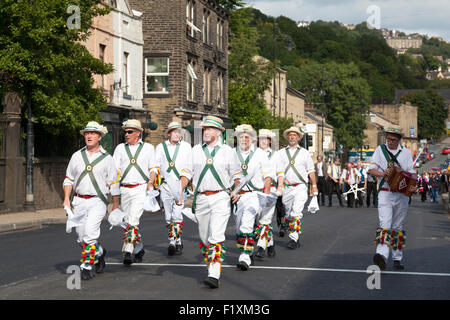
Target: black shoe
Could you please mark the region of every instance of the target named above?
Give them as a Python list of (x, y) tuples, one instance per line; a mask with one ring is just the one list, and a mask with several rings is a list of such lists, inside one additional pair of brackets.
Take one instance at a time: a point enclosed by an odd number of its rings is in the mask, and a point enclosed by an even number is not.
[(270, 245), (267, 249), (268, 258), (269, 257), (274, 257), (276, 253), (275, 251), (275, 247), (273, 244), (271, 247)]
[(237, 267), (243, 271), (247, 271), (249, 269), (249, 265), (245, 262), (244, 261), (240, 261), (237, 263)]
[(375, 254), (373, 258), (373, 260), (374, 264), (378, 266), (380, 269), (381, 270), (385, 270), (386, 268), (386, 261), (384, 257), (380, 254)]
[(258, 249), (256, 253), (255, 254), (256, 257), (260, 258), (264, 258), (265, 256), (265, 251), (262, 247), (258, 247)]
[(81, 268), (81, 279), (84, 280), (89, 280), (95, 277), (95, 269), (93, 265), (90, 270)]
[(168, 248), (168, 254), (169, 256), (173, 256), (175, 254), (176, 250), (176, 249), (175, 245), (171, 244), (170, 244)]
[(218, 288), (219, 286), (219, 280), (215, 278), (209, 277), (208, 277), (202, 282), (206, 285), (213, 289)]
[(145, 250), (143, 249), (142, 249), (136, 254), (135, 255), (133, 261), (135, 263), (142, 263), (144, 254), (145, 254)]
[(183, 244), (177, 244), (175, 248), (176, 248), (175, 253), (173, 254), (177, 255), (181, 255), (183, 250)]
[(280, 228), (279, 232), (279, 236), (282, 237), (284, 237), (285, 233), (285, 232), (284, 228)]
[(299, 241), (295, 241), (291, 239), (288, 243), (287, 246), (287, 248), (293, 250), (300, 246), (299, 243)]
[(133, 262), (131, 253), (127, 252), (124, 253), (123, 264), (127, 266), (131, 266), (131, 265)]
[(402, 264), (400, 260), (395, 260), (394, 259), (393, 264), (394, 269), (399, 270), (404, 270), (405, 268), (403, 264)]
[(104, 272), (105, 264), (106, 266), (105, 260), (106, 252), (107, 252), (105, 248), (103, 248), (103, 254), (99, 257), (98, 262), (99, 263), (95, 264), (95, 272), (98, 273), (102, 273)]

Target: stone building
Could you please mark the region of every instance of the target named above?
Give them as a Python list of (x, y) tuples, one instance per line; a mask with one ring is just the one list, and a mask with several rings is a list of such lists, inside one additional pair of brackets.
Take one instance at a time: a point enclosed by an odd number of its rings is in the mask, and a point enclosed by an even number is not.
[(184, 127), (191, 131), (206, 114), (212, 114), (223, 119), (226, 127), (231, 128), (231, 120), (227, 117), (228, 109), (228, 57), (227, 53), (228, 43), (228, 26), (229, 14), (214, 0), (173, 0), (169, 1), (149, 0), (130, 0), (131, 7), (142, 12), (144, 46), (143, 51), (143, 107), (151, 112), (151, 121), (157, 123), (157, 129), (151, 132), (147, 140), (153, 144), (157, 144), (166, 139), (165, 130), (171, 121), (180, 121)]

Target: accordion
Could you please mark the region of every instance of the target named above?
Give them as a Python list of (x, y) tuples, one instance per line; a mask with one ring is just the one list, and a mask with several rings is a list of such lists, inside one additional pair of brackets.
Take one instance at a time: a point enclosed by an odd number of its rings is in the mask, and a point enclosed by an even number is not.
[(399, 192), (404, 194), (409, 197), (412, 195), (411, 189), (417, 185), (417, 179), (412, 177), (413, 174), (402, 170), (399, 166), (392, 166), (393, 169), (390, 175), (386, 178), (390, 188), (394, 192)]

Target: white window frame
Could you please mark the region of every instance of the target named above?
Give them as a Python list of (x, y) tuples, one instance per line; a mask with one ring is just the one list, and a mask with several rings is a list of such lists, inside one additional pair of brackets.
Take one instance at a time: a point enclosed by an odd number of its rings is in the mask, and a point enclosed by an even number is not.
[(224, 88), (224, 73), (219, 71), (218, 73), (217, 82), (217, 106), (223, 107), (225, 103)]
[(206, 105), (212, 105), (211, 101), (212, 99), (212, 71), (211, 67), (206, 66), (204, 67), (203, 80), (203, 104)]
[(123, 65), (123, 71), (122, 69), (124, 79), (123, 82), (123, 91), (125, 94), (129, 94), (129, 85), (130, 87), (129, 80), (130, 80), (129, 75), (129, 53), (124, 51), (123, 54), (123, 60), (124, 58)]
[(224, 33), (224, 22), (220, 19), (218, 19), (217, 24), (217, 46), (218, 50), (222, 52), (224, 49), (224, 39), (223, 41), (224, 36), (223, 31)]
[(195, 102), (196, 95), (195, 92), (195, 88), (196, 80), (198, 79), (195, 73), (196, 62), (193, 59), (189, 59), (188, 62), (187, 66), (186, 79), (186, 97), (187, 101)]
[(202, 32), (199, 28), (195, 26), (195, 12), (196, 4), (194, 0), (186, 0), (186, 22), (187, 26), (186, 27), (189, 32), (190, 37), (195, 37), (195, 32)]
[[(145, 60), (145, 89), (145, 93), (148, 94), (168, 94), (170, 90), (169, 88), (170, 84), (169, 84), (170, 64), (170, 59), (171, 58), (162, 56), (160, 57), (146, 57)], [(149, 76), (159, 77), (163, 77), (163, 76), (168, 78), (167, 85), (167, 90), (165, 91), (147, 91), (148, 86), (147, 85), (147, 77)], [(161, 73), (149, 73), (148, 70), (148, 59), (166, 59), (167, 61), (167, 72)]]
[(202, 39), (204, 43), (209, 44), (209, 40), (210, 32), (209, 33), (210, 25), (210, 13), (207, 9), (203, 10), (203, 15), (202, 19), (203, 27), (202, 31), (203, 35), (202, 34)]

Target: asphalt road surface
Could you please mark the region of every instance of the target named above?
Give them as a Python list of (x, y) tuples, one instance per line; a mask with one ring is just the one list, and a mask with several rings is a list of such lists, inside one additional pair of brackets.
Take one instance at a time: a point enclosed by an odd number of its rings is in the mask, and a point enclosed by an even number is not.
[[(180, 256), (167, 257), (167, 232), (162, 214), (144, 214), (141, 221), (142, 233), (146, 252), (143, 263), (125, 267), (121, 262), (122, 231), (116, 228), (110, 230), (106, 220), (102, 226), (101, 242), (108, 252), (105, 272), (88, 281), (81, 281), (81, 288), (68, 289), (75, 283), (72, 274), (66, 271), (72, 265), (79, 266), (80, 249), (76, 244), (76, 233), (66, 234), (64, 225), (54, 225), (36, 230), (9, 233), (0, 235), (0, 299), (36, 299), (89, 300), (93, 299), (222, 300), (257, 300), (341, 299), (345, 300), (378, 299), (450, 299), (450, 219), (440, 204), (422, 203), (414, 196), (406, 222), (407, 240), (404, 255), (405, 271), (393, 271), (391, 260), (386, 271), (380, 274), (366, 273), (375, 251), (374, 234), (378, 223), (377, 208), (332, 208), (324, 207), (316, 214), (304, 213), (304, 230), (300, 238), (301, 246), (295, 251), (286, 249), (287, 238), (281, 238), (275, 231), (276, 257), (256, 260), (256, 265), (246, 272), (236, 268), (238, 253), (235, 243), (234, 221), (231, 217), (228, 224), (226, 245), (229, 249), (223, 266), (220, 288), (212, 290), (201, 283), (206, 276), (206, 268), (198, 246), (199, 239), (196, 224), (187, 219), (184, 231), (184, 253)], [(372, 289), (368, 289), (368, 282), (372, 283)]]

